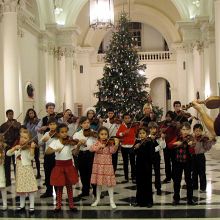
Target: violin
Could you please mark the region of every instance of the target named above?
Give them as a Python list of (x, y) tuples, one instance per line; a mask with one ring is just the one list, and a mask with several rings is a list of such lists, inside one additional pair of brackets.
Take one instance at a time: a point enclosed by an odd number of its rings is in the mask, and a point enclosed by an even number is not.
[(194, 141), (194, 139), (192, 135), (188, 135), (184, 137), (181, 137), (181, 141), (187, 143), (187, 144), (192, 141)]
[[(116, 117), (112, 117), (114, 118), (109, 118), (109, 122), (112, 124), (121, 124), (122, 122), (122, 120)], [(106, 118), (103, 122), (107, 123), (107, 119)]]
[(31, 142), (28, 142), (24, 144), (20, 144), (21, 148), (20, 149), (22, 150), (26, 150), (31, 148)]
[[(202, 101), (200, 100), (196, 101), (200, 104), (204, 104), (208, 109), (213, 109), (220, 108), (220, 96), (212, 96), (208, 97), (206, 100)], [(185, 107), (186, 110), (194, 105), (193, 104), (192, 102), (188, 104)]]
[(140, 126), (141, 122), (139, 121), (134, 121), (136, 122), (131, 122), (127, 124), (126, 124), (128, 128), (131, 128)]
[(49, 135), (52, 139), (52, 137), (57, 137), (56, 132), (57, 131), (49, 131)]
[(97, 138), (98, 137), (98, 133), (89, 128), (90, 129), (84, 129), (83, 131), (83, 135), (86, 137), (92, 137)]
[(76, 123), (79, 118), (79, 117), (76, 116), (72, 114), (70, 114), (69, 117), (70, 117), (67, 121), (69, 124), (74, 123)]
[(103, 140), (101, 141), (103, 145), (104, 143), (106, 147), (111, 147), (109, 146), (115, 145), (115, 139), (114, 138), (116, 137), (112, 137), (106, 140)]
[(155, 140), (161, 138), (161, 136), (162, 134), (158, 132), (154, 134), (151, 134), (146, 138)]
[(69, 145), (73, 146), (78, 144), (79, 140), (77, 139), (73, 139), (69, 136), (65, 137), (67, 138), (62, 139), (62, 141), (61, 141), (63, 145)]
[(196, 141), (202, 142), (206, 142), (210, 140), (208, 136), (202, 135), (203, 136), (195, 137)]
[(94, 116), (91, 120), (90, 118), (90, 125), (98, 125), (99, 123), (99, 119), (95, 117)]

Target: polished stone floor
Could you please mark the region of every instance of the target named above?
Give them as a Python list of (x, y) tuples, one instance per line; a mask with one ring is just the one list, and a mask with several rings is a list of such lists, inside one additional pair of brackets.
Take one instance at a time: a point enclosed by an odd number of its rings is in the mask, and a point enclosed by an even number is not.
[[(162, 186), (162, 195), (159, 196), (154, 193), (154, 206), (151, 208), (147, 208), (133, 207), (132, 204), (135, 198), (136, 186), (130, 182), (125, 184), (119, 183), (124, 180), (123, 175), (121, 156), (119, 159), (119, 165), (116, 174), (118, 184), (115, 188), (114, 198), (117, 206), (117, 210), (112, 210), (109, 205), (109, 200), (108, 195), (105, 196), (98, 207), (92, 207), (90, 206), (94, 198), (93, 198), (92, 194), (89, 196), (82, 199), (77, 197), (80, 192), (80, 184), (76, 185), (74, 191), (74, 197), (75, 203), (79, 211), (76, 213), (71, 213), (68, 208), (67, 198), (65, 190), (64, 191), (62, 211), (57, 214), (53, 211), (55, 202), (55, 198), (41, 199), (39, 197), (45, 190), (43, 185), (44, 179), (42, 178), (38, 180), (39, 186), (39, 191), (36, 195), (35, 208), (35, 213), (31, 217), (28, 212), (28, 198), (26, 202), (27, 211), (21, 214), (18, 214), (14, 211), (19, 204), (16, 200), (14, 184), (7, 189), (8, 193), (8, 202), (9, 208), (7, 212), (0, 211), (0, 218), (5, 219), (14, 218), (12, 219), (21, 218), (30, 218), (67, 219), (73, 218), (78, 219), (123, 219), (155, 219), (159, 218), (168, 219), (182, 218), (195, 219), (205, 218), (220, 219), (220, 165), (219, 161), (213, 159), (210, 153), (207, 154), (207, 189), (206, 193), (200, 193), (198, 190), (194, 191), (194, 199), (198, 202), (198, 206), (190, 206), (186, 205), (186, 189), (181, 189), (181, 204), (178, 206), (172, 206), (172, 200), (173, 192), (172, 183), (164, 184)], [(161, 174), (162, 172), (161, 180), (165, 178), (164, 171), (164, 164), (162, 158), (161, 163)], [(181, 184), (185, 184), (183, 180)], [(2, 205), (1, 200), (0, 201), (0, 205)]]

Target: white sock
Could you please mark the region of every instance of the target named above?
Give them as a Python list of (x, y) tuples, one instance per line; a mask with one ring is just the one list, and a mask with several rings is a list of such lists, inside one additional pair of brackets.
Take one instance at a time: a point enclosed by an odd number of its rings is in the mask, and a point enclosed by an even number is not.
[(96, 198), (95, 202), (90, 205), (94, 207), (97, 206), (100, 200), (102, 190), (102, 186), (98, 185), (97, 184), (96, 194)]
[(23, 208), (25, 207), (25, 201), (26, 195), (24, 194), (25, 195), (20, 195), (20, 207)]
[(3, 205), (3, 207), (7, 207), (7, 192), (6, 188), (2, 188), (1, 190)]
[(108, 187), (108, 191), (110, 200), (110, 204), (112, 208), (116, 208), (116, 206), (114, 201), (113, 192), (114, 194), (113, 189), (113, 187)]
[(31, 193), (29, 193), (30, 207), (30, 209), (34, 209), (35, 195), (35, 193), (33, 192)]

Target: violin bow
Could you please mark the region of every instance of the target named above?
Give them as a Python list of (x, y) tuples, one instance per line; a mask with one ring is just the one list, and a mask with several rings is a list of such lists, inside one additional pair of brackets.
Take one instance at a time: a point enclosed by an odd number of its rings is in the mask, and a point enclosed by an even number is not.
[(17, 122), (18, 118), (24, 113), (20, 113), (18, 117), (14, 120), (13, 120), (11, 124), (6, 130), (3, 134), (4, 136), (8, 131), (11, 127), (12, 127), (16, 120)]

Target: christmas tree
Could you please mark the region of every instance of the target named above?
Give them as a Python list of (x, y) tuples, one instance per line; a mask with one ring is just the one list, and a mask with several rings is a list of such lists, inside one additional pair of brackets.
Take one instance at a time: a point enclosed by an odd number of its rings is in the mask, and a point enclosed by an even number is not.
[(140, 71), (146, 69), (146, 65), (139, 65), (139, 58), (137, 52), (134, 47), (135, 44), (131, 34), (129, 31), (129, 21), (128, 17), (126, 13), (122, 12), (119, 18), (118, 26), (113, 34), (109, 47), (104, 58), (105, 62), (104, 70), (104, 74), (102, 78), (97, 81), (97, 84), (99, 91), (95, 94), (98, 99), (96, 106), (97, 112), (104, 114), (108, 108), (114, 108), (117, 114), (127, 112), (137, 116), (141, 114), (143, 106), (147, 101), (148, 94), (146, 90), (147, 85), (146, 81), (146, 77), (140, 74)]

